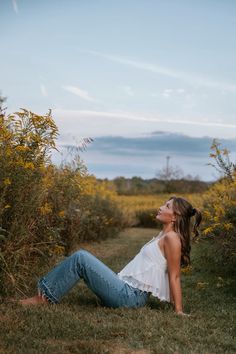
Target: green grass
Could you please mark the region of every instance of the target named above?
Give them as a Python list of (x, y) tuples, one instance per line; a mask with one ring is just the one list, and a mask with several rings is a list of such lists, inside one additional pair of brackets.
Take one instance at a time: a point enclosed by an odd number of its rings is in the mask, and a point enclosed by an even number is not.
[[(209, 353), (236, 353), (236, 345), (233, 336), (235, 332), (234, 322), (235, 316), (235, 283), (233, 277), (225, 273), (225, 269), (218, 268), (206, 258), (206, 253), (213, 246), (208, 242), (204, 241), (192, 246), (192, 272), (187, 274), (182, 274), (183, 302), (185, 312), (193, 314), (191, 318), (179, 317), (174, 313), (172, 307), (151, 297), (145, 307), (137, 309), (113, 309), (101, 307), (99, 300), (82, 282), (72, 289), (59, 305), (30, 307), (24, 307), (13, 303), (1, 302), (0, 309), (1, 330), (0, 335), (0, 353), (25, 353), (29, 354), (38, 353), (110, 353), (118, 354), (137, 353), (141, 354), (154, 353)], [(157, 230), (135, 228), (125, 230), (115, 239), (109, 239), (101, 242), (79, 245), (97, 256), (115, 271), (119, 271), (138, 251), (143, 244), (157, 234)]]

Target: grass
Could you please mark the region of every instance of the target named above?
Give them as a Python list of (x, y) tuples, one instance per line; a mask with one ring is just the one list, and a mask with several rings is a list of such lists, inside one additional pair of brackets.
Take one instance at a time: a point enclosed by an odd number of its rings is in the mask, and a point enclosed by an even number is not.
[[(0, 353), (25, 353), (29, 354), (38, 353), (99, 353), (124, 354), (137, 353), (141, 354), (158, 353), (199, 353), (204, 354), (221, 353), (236, 353), (236, 346), (233, 336), (235, 332), (234, 324), (235, 312), (235, 284), (234, 279), (224, 273), (224, 269), (218, 268), (206, 258), (206, 251), (213, 246), (207, 241), (192, 245), (192, 272), (182, 274), (183, 302), (185, 312), (193, 314), (191, 318), (178, 317), (167, 303), (160, 302), (155, 298), (151, 297), (145, 307), (137, 309), (113, 309), (102, 307), (99, 300), (82, 282), (72, 289), (59, 305), (31, 307), (23, 307), (15, 303), (1, 302), (0, 307), (0, 319), (1, 323), (0, 340)], [(131, 228), (124, 231), (115, 239), (110, 239), (97, 243), (82, 244), (79, 246), (90, 251), (117, 272), (136, 254), (142, 245), (158, 233), (156, 229), (149, 229)]]

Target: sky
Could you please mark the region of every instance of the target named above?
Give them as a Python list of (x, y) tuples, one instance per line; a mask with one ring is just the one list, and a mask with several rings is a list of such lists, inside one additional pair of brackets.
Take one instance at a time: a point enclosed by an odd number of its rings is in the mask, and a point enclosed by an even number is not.
[(7, 97), (7, 112), (17, 111), (22, 107), (44, 115), (50, 108), (60, 133), (58, 144), (60, 154), (53, 154), (53, 161), (58, 164), (66, 154), (66, 145), (79, 145), (82, 138), (90, 136), (94, 140), (81, 155), (90, 172), (101, 178), (113, 178), (117, 176), (152, 178), (165, 164), (168, 155), (171, 166), (180, 166), (185, 174), (197, 175), (203, 180), (214, 180), (218, 177), (215, 171), (208, 163), (212, 162), (209, 156), (212, 139), (216, 138), (231, 151), (231, 160), (236, 161), (236, 71), (235, 60), (236, 0), (230, 0), (75, 0), (0, 0), (0, 33), (1, 45), (0, 92)]

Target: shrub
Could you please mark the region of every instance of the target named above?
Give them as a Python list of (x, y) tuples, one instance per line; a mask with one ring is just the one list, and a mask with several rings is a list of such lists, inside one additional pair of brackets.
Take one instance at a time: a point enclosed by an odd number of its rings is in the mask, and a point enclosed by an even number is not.
[(39, 212), (44, 196), (44, 189), (42, 181), (46, 165), (50, 156), (51, 149), (55, 148), (55, 139), (58, 133), (57, 128), (51, 117), (51, 112), (44, 116), (40, 116), (26, 110), (23, 110), (12, 115), (6, 116), (0, 113), (0, 225), (4, 232), (1, 236), (1, 247), (0, 260), (1, 270), (0, 272), (2, 292), (11, 287), (17, 287), (20, 283), (26, 285), (25, 279), (26, 275), (32, 267), (35, 262), (37, 256), (44, 254), (48, 247), (46, 236), (43, 233), (39, 238), (36, 231)]
[(123, 228), (123, 215), (117, 204), (108, 197), (104, 198), (97, 194), (93, 196), (86, 196), (85, 200), (81, 203), (80, 218), (80, 227), (78, 230), (78, 238), (83, 241), (92, 240), (100, 240), (104, 239), (108, 237), (112, 237), (116, 236), (119, 231)]
[(40, 116), (24, 109), (9, 116), (0, 113), (0, 254), (0, 294), (5, 295), (15, 291), (24, 292), (30, 287), (40, 273), (41, 266), (45, 263), (53, 264), (58, 257), (68, 254), (82, 240), (92, 240), (116, 235), (123, 225), (122, 214), (113, 200), (114, 191), (106, 189), (106, 183), (98, 183), (95, 177), (89, 175), (87, 170), (77, 154), (71, 164), (64, 165), (57, 167), (52, 164), (50, 158), (51, 149), (56, 149), (55, 141), (58, 131), (50, 112), (44, 116)]
[(204, 227), (202, 234), (208, 238), (214, 239), (218, 246), (218, 250), (214, 256), (215, 261), (222, 265), (231, 264), (231, 266), (236, 263), (236, 235), (235, 231), (236, 227), (236, 176), (235, 165), (231, 163), (228, 156), (228, 152), (226, 149), (222, 150), (219, 147), (219, 143), (214, 142), (213, 140), (212, 149), (215, 149), (215, 153), (210, 155), (215, 159), (219, 170), (224, 173), (224, 176), (209, 189), (210, 190), (203, 195), (203, 205)]
[(140, 210), (136, 211), (135, 215), (137, 219), (137, 225), (135, 226), (142, 227), (157, 227), (157, 223), (156, 219), (157, 209), (149, 209), (145, 210)]

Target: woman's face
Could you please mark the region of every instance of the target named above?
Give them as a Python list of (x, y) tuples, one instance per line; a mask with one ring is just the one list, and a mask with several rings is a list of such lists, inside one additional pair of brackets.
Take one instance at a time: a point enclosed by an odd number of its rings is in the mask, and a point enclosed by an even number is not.
[(170, 223), (171, 221), (175, 221), (175, 218), (173, 208), (173, 199), (172, 199), (170, 200), (169, 200), (162, 206), (158, 209), (158, 214), (157, 212), (156, 219), (158, 220), (162, 223), (167, 224), (165, 223)]

